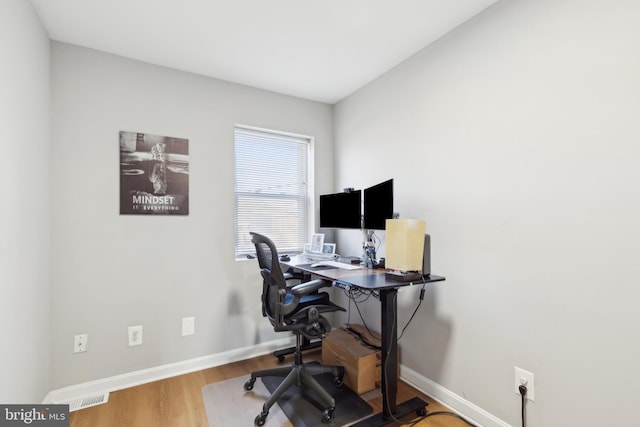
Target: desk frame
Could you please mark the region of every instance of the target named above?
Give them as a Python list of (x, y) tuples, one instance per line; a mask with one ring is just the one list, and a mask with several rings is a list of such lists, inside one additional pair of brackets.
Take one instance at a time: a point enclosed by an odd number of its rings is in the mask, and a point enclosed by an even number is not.
[(410, 413), (425, 414), (427, 403), (419, 398), (415, 397), (397, 405), (398, 362), (397, 331), (397, 294), (400, 287), (444, 281), (445, 277), (432, 275), (425, 276), (424, 281), (414, 282), (399, 282), (388, 280), (384, 275), (384, 270), (364, 268), (356, 270), (330, 269), (310, 269), (300, 265), (309, 263), (302, 257), (297, 257), (282, 264), (322, 278), (334, 281), (338, 280), (344, 284), (372, 291), (379, 291), (381, 307), (381, 318), (382, 370), (381, 368), (383, 409), (381, 413), (375, 414), (353, 425), (352, 427), (367, 427), (380, 426), (389, 423)]

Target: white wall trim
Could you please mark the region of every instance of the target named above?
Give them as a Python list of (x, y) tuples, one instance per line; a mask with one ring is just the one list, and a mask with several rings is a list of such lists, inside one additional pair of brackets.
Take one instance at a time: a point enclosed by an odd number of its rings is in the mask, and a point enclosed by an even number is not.
[(228, 351), (146, 369), (74, 385), (50, 391), (43, 400), (43, 404), (52, 404), (69, 401), (101, 393), (111, 392), (147, 383), (230, 363), (263, 355), (295, 344), (292, 336), (280, 339)]
[[(44, 399), (43, 404), (66, 402), (92, 395), (111, 392), (151, 382), (218, 366), (263, 355), (294, 344), (293, 336), (268, 342), (187, 360), (132, 372), (70, 386), (50, 391)], [(399, 369), (401, 379), (432, 398), (440, 402), (478, 426), (489, 427), (512, 427), (512, 426), (438, 384), (402, 364)]]
[(477, 426), (490, 427), (512, 427), (511, 425), (470, 402), (413, 370), (401, 364), (400, 369), (400, 376), (402, 380), (439, 402), (445, 405)]

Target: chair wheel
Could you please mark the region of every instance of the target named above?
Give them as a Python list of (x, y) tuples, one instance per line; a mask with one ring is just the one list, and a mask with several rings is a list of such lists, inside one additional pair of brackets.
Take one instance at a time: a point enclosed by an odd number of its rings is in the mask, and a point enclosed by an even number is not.
[(334, 418), (334, 409), (336, 408), (328, 408), (330, 409), (325, 409), (322, 414), (321, 421), (323, 423), (330, 423)]
[(267, 415), (268, 415), (268, 412), (262, 412), (255, 418), (254, 423), (257, 426), (262, 426), (265, 424)]
[(283, 362), (285, 360), (285, 356), (284, 355), (281, 355), (277, 356), (278, 363), (279, 362)]
[(336, 376), (334, 381), (336, 386), (339, 387), (341, 387), (344, 383), (344, 372)]
[(249, 391), (253, 390), (254, 384), (256, 380), (257, 379), (253, 378), (249, 380), (244, 384), (244, 390)]
[(424, 407), (417, 410), (416, 411), (417, 415), (422, 417), (423, 416), (427, 415), (426, 407), (425, 409)]

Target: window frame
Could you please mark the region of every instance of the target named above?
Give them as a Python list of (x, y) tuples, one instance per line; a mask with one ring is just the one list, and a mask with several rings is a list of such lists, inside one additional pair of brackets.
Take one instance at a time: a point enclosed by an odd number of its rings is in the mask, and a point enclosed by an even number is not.
[[(314, 201), (315, 187), (314, 159), (315, 141), (313, 136), (235, 123), (234, 127), (233, 138), (234, 143), (233, 184), (233, 192), (234, 248), (235, 260), (245, 260), (255, 255), (255, 248), (251, 247), (250, 251), (242, 248), (248, 246), (244, 243), (250, 240), (248, 231), (262, 232), (270, 238), (269, 233), (262, 230), (248, 230), (245, 234), (244, 230), (240, 230), (238, 211), (237, 171), (237, 131), (244, 131), (252, 133), (264, 134), (267, 137), (271, 135), (274, 139), (281, 138), (296, 140), (303, 140), (306, 144), (306, 167), (307, 171), (306, 182), (306, 196), (305, 200), (306, 208), (306, 217), (303, 222), (304, 228), (302, 240), (294, 250), (290, 248), (285, 248), (282, 253), (295, 253), (302, 252), (305, 244), (311, 233), (315, 228), (315, 205)], [(266, 194), (265, 199), (273, 197), (273, 195)], [(278, 246), (277, 235), (274, 241)]]

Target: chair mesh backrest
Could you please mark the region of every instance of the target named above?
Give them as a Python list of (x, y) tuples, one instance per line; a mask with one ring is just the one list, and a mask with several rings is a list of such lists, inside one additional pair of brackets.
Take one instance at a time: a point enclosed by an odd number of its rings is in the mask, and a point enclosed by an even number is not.
[(262, 299), (264, 312), (271, 320), (275, 311), (275, 306), (281, 296), (279, 294), (279, 289), (286, 289), (286, 281), (280, 266), (277, 250), (274, 243), (267, 237), (257, 233), (251, 232), (252, 242), (255, 246), (258, 262), (263, 279), (263, 292)]

